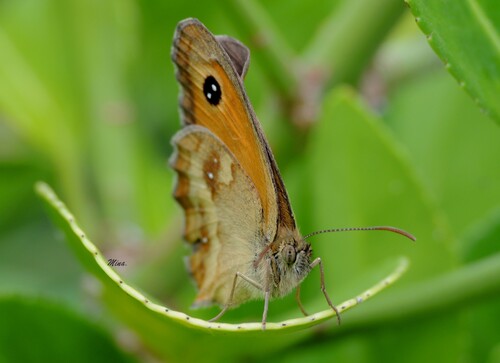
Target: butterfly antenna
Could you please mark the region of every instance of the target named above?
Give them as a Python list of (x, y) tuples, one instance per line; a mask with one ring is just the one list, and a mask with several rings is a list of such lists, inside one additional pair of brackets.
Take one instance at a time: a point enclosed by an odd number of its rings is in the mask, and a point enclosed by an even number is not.
[(387, 231), (399, 234), (404, 236), (408, 238), (413, 241), (416, 241), (416, 237), (411, 234), (410, 233), (398, 228), (389, 226), (372, 226), (370, 227), (363, 227), (339, 228), (320, 230), (309, 234), (304, 237), (304, 239), (308, 239), (308, 238), (319, 234), (335, 232), (358, 231), (373, 231), (371, 230)]

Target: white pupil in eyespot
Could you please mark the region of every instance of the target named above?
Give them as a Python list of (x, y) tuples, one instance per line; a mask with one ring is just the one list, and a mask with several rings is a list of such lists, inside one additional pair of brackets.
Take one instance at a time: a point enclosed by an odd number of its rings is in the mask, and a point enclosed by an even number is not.
[[(217, 86), (215, 84), (211, 84), (211, 87), (212, 91), (216, 92), (217, 90)], [(206, 95), (208, 99), (212, 99), (212, 93), (208, 92), (207, 93)]]

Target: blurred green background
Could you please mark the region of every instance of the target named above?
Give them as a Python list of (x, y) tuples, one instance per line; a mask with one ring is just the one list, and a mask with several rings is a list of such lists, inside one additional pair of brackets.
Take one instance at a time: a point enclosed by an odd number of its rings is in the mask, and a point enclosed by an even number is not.
[[(500, 5), (493, 0), (463, 2), (411, 1), (409, 6), (397, 0), (312, 1), (296, 0), (247, 1), (227, 0), (214, 2), (114, 0), (0, 0), (0, 362), (78, 361), (147, 362), (197, 360), (384, 362), (500, 362), (500, 131), (497, 124), (500, 89)], [(177, 106), (178, 89), (169, 55), (175, 24), (186, 17), (197, 17), (215, 34), (228, 34), (241, 40), (251, 48), (251, 64), (245, 85), (280, 166), (302, 234), (324, 228), (373, 225), (396, 225), (417, 235), (415, 245), (398, 236), (379, 232), (323, 235), (311, 239), (315, 254), (324, 261), (327, 288), (335, 304), (355, 295), (389, 271), (386, 266), (403, 254), (411, 260), (410, 271), (390, 290), (345, 314), (340, 328), (333, 322), (262, 344), (262, 339), (213, 336), (195, 331), (170, 350), (168, 338), (160, 350), (143, 331), (136, 331), (117, 301), (103, 299), (103, 287), (89, 275), (65, 243), (62, 233), (53, 225), (32, 187), (37, 180), (47, 181), (64, 200), (92, 241), (109, 257), (127, 263), (116, 269), (129, 283), (165, 305), (202, 318), (212, 318), (219, 309), (189, 310), (196, 291), (184, 269), (183, 256), (189, 252), (181, 240), (182, 212), (171, 197), (173, 173), (165, 163), (171, 152), (170, 137), (180, 128)], [(319, 274), (315, 270), (302, 285), (302, 302), (310, 312), (327, 308), (319, 287)], [(270, 304), (269, 321), (301, 316), (292, 295)], [(236, 322), (259, 321), (263, 302), (252, 302), (228, 313), (222, 320)]]

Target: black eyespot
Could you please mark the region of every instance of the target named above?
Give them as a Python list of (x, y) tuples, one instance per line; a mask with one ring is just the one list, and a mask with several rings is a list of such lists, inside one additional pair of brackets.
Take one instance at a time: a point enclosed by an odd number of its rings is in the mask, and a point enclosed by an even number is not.
[(216, 79), (212, 76), (208, 76), (205, 80), (203, 87), (203, 91), (206, 98), (209, 103), (213, 105), (218, 105), (220, 101), (222, 95), (221, 88), (219, 84)]

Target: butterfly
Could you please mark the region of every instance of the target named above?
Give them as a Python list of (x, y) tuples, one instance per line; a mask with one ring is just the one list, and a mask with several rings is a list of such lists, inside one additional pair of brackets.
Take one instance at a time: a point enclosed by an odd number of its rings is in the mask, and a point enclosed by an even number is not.
[[(171, 54), (180, 88), (179, 104), (183, 128), (172, 138), (174, 151), (169, 163), (178, 176), (173, 195), (183, 209), (185, 217), (184, 238), (192, 247), (192, 253), (186, 262), (198, 289), (194, 307), (218, 304), (223, 308), (213, 320), (217, 320), (230, 308), (253, 299), (265, 299), (261, 326), (265, 329), (270, 299), (284, 296), (297, 288), (296, 296), (301, 311), (306, 314), (299, 297), (300, 284), (313, 268), (319, 267), (321, 276), (321, 289), (329, 306), (334, 310), (340, 323), (340, 316), (325, 288), (323, 266), (320, 256), (313, 260), (311, 246), (299, 232), (285, 187), (276, 162), (243, 86), (243, 79), (248, 69), (250, 54), (248, 48), (236, 39), (226, 36), (214, 36), (198, 19), (185, 19), (177, 25)], [(367, 227), (357, 229), (384, 229), (406, 234), (394, 227)], [(335, 230), (326, 230), (314, 234)]]

